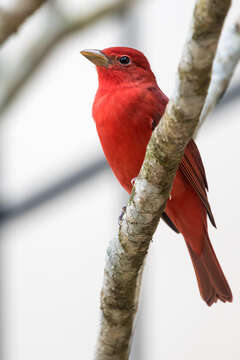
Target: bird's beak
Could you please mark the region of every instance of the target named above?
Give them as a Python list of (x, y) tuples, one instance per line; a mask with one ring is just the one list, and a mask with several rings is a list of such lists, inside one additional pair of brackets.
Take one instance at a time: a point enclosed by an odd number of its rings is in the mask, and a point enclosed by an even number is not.
[(110, 58), (103, 53), (102, 51), (94, 49), (88, 49), (80, 51), (80, 53), (97, 66), (99, 66), (108, 67), (111, 63), (112, 62)]

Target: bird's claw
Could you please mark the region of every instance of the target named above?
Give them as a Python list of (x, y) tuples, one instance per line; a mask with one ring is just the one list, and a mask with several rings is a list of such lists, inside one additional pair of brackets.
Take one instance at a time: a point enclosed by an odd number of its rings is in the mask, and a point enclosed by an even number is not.
[(131, 179), (131, 183), (133, 187), (134, 185), (136, 180), (136, 176), (135, 178)]
[(121, 213), (118, 219), (118, 223), (120, 226), (124, 215), (126, 211), (126, 206), (124, 206), (121, 211)]

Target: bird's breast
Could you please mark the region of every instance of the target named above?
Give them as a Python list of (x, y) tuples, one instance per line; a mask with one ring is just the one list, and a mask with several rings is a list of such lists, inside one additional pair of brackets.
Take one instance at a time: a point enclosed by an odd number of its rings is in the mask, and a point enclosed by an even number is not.
[(134, 97), (127, 93), (123, 96), (119, 96), (112, 94), (96, 97), (93, 108), (93, 116), (95, 120), (97, 130), (104, 153), (114, 173), (123, 187), (130, 193), (132, 187), (131, 180), (137, 176), (140, 170), (145, 154), (147, 145), (150, 139), (152, 131), (152, 118), (151, 114), (143, 109), (138, 94)]

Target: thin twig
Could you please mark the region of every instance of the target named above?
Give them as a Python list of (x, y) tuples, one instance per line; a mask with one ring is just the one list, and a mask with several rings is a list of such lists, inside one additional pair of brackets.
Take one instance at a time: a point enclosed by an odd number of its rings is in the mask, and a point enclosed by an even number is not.
[(220, 40), (215, 59), (213, 65), (212, 77), (209, 89), (207, 98), (203, 108), (198, 126), (198, 130), (201, 127), (207, 116), (215, 107), (218, 102), (222, 97), (226, 91), (230, 82), (235, 69), (239, 61), (240, 57), (240, 12), (238, 16), (223, 29), (223, 33)]
[(11, 35), (18, 31), (19, 28), (27, 18), (33, 14), (46, 0), (22, 0), (17, 2), (14, 8), (10, 11), (6, 11), (0, 8), (0, 45), (4, 43)]
[(47, 26), (41, 29), (34, 43), (24, 54), (15, 74), (11, 72), (10, 80), (6, 79), (7, 87), (3, 90), (3, 94), (0, 98), (0, 114), (2, 114), (11, 104), (15, 97), (31, 77), (39, 66), (55, 47), (68, 36), (72, 35), (73, 33), (81, 31), (107, 16), (116, 13), (126, 6), (130, 6), (135, 0), (119, 0), (121, 1), (111, 3), (98, 9), (92, 13), (85, 17), (80, 16), (72, 18), (68, 18), (58, 10), (51, 2), (48, 6), (48, 13), (50, 19)]
[(148, 146), (143, 166), (137, 179), (119, 230), (119, 235), (110, 244), (107, 251), (104, 279), (101, 297), (101, 307), (102, 317), (95, 358), (97, 360), (128, 360), (130, 339), (132, 334), (133, 323), (138, 304), (136, 293), (139, 289), (137, 284), (144, 259), (147, 253), (150, 241), (157, 226), (162, 212), (168, 199), (174, 176), (181, 160), (185, 147), (192, 136), (199, 119), (202, 108), (206, 97), (209, 84), (213, 60), (224, 20), (230, 5), (230, 0), (197, 0), (194, 11), (192, 24), (179, 66), (175, 91), (159, 124), (155, 130)]

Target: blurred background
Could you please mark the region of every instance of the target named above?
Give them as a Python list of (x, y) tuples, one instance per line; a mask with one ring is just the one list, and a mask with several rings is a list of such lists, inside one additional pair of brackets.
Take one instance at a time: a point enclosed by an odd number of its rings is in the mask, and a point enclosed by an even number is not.
[[(148, 58), (162, 90), (169, 96), (173, 89), (176, 70), (186, 36), (195, 1), (161, 0), (109, 1), (59, 0), (46, 2), (3, 46), (0, 53), (1, 177), (1, 196), (0, 219), (1, 231), (0, 254), (0, 296), (1, 316), (0, 359), (8, 360), (92, 359), (99, 325), (99, 299), (102, 282), (106, 247), (117, 231), (120, 211), (127, 201), (127, 196), (115, 179), (104, 159), (91, 114), (91, 107), (97, 87), (97, 78), (94, 66), (78, 53), (85, 48), (101, 49), (111, 46), (131, 46), (143, 51)], [(239, 213), (240, 193), (239, 144), (240, 122), (240, 72), (238, 67), (225, 97), (201, 128), (196, 140), (204, 162), (210, 188), (209, 197), (218, 227), (217, 231), (210, 226), (210, 236), (220, 262), (232, 288), (234, 299), (232, 304), (217, 303), (209, 309), (200, 297), (192, 265), (182, 237), (174, 233), (161, 222), (155, 235), (147, 260), (131, 356), (132, 360), (160, 359), (171, 360), (240, 359), (240, 269), (239, 260), (240, 246)], [(1, 0), (1, 7), (8, 10), (17, 1)], [(239, 10), (240, 0), (234, 0), (232, 14)]]

